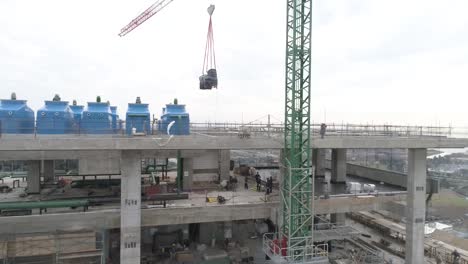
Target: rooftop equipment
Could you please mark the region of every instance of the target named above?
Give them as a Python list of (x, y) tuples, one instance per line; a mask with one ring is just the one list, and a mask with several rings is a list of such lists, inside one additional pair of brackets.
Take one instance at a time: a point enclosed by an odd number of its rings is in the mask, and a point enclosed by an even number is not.
[[(168, 133), (171, 135), (190, 135), (190, 122), (189, 113), (186, 112), (185, 105), (179, 105), (175, 98), (173, 104), (167, 104), (165, 109), (163, 107), (163, 112), (161, 117), (160, 124), (159, 128), (161, 132), (165, 134)], [(173, 125), (169, 125), (173, 122)]]
[(119, 130), (120, 130), (119, 115), (117, 113), (117, 106), (110, 106), (112, 117), (112, 129), (115, 133), (116, 132)]
[[(108, 103), (94, 102), (88, 102), (86, 109), (82, 112), (81, 127), (81, 131), (88, 134), (112, 134), (112, 114), (110, 109), (110, 105)], [(98, 95), (97, 101), (100, 101), (100, 97)]]
[(81, 127), (81, 123), (82, 115), (84, 108), (84, 106), (82, 105), (77, 105), (76, 100), (74, 100), (73, 103), (74, 104), (70, 106), (71, 111), (72, 110), (74, 117), (75, 127), (79, 130)]
[(60, 97), (57, 95), (55, 95), (52, 101), (45, 101), (45, 105), (37, 111), (37, 134), (66, 134), (73, 133), (74, 123), (74, 115), (72, 110), (70, 109), (68, 101), (60, 101)]
[(16, 100), (16, 94), (12, 92), (11, 99), (6, 99), (0, 100), (0, 133), (21, 134), (32, 134), (34, 131), (34, 113), (32, 109), (28, 107), (25, 100)]
[(126, 131), (127, 135), (131, 135), (135, 133), (139, 133), (150, 134), (152, 130), (150, 129), (151, 125), (149, 108), (149, 104), (142, 104), (140, 97), (137, 96), (136, 103), (128, 103), (128, 109), (126, 115)]

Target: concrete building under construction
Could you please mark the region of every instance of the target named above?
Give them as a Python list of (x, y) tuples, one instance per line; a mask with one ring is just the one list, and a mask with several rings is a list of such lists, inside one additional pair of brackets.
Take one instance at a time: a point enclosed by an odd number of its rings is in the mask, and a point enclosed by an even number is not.
[[(130, 130), (125, 128), (128, 122), (120, 121), (113, 131), (111, 111), (109, 112), (108, 133), (92, 133), (88, 130), (75, 128), (69, 133), (46, 134), (32, 132), (22, 134), (4, 130), (0, 139), (0, 161), (23, 161), (18, 171), (4, 172), (0, 208), (1, 259), (7, 263), (275, 263), (275, 253), (281, 255), (282, 248), (273, 235), (281, 225), (281, 198), (280, 193), (285, 167), (281, 160), (284, 149), (282, 139), (284, 131), (282, 125), (269, 124), (189, 124), (184, 135), (172, 135), (153, 119), (147, 127), (143, 118), (135, 122)], [(314, 263), (384, 263), (393, 258), (406, 259), (406, 263), (419, 263), (426, 256), (428, 263), (435, 249), (424, 238), (426, 192), (436, 190), (434, 183), (427, 180), (426, 169), (427, 148), (463, 148), (468, 146), (468, 140), (450, 137), (448, 129), (441, 128), (382, 126), (329, 126), (325, 136), (320, 135), (320, 125), (311, 125), (311, 153), (313, 168), (311, 178), (314, 188), (311, 202), (314, 214), (313, 242), (325, 246)], [(407, 149), (407, 174), (372, 168), (347, 162), (347, 149)], [(348, 224), (351, 218), (379, 231), (382, 237), (398, 233), (403, 239), (405, 251), (389, 253), (363, 239), (366, 232)], [(369, 216), (355, 214), (368, 211), (387, 212), (392, 219), (406, 219), (406, 223), (397, 227), (383, 224)], [(231, 151), (253, 154), (248, 162), (235, 162), (231, 157)], [(373, 187), (350, 189), (350, 182)], [(266, 151), (273, 156), (267, 163), (260, 158)], [(265, 194), (271, 176), (272, 194)], [(467, 256), (463, 249), (458, 249), (464, 262)]]

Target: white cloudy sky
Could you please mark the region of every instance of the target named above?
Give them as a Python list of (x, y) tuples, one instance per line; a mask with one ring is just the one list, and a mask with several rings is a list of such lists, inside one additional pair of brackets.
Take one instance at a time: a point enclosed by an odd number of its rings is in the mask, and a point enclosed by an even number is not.
[[(80, 104), (94, 100), (97, 94), (119, 107), (120, 115), (124, 114), (127, 102), (133, 102), (136, 96), (141, 96), (143, 101), (151, 104), (151, 111), (158, 116), (163, 105), (177, 96), (180, 103), (185, 103), (193, 121), (249, 121), (268, 114), (282, 120), (284, 102), (285, 0), (176, 0), (154, 17), (125, 37), (118, 37), (119, 30), (155, 0), (83, 0), (79, 1), (47, 0), (34, 1), (1, 0), (0, 8), (0, 98), (7, 98), (14, 90), (20, 99), (27, 99), (31, 108), (38, 109), (44, 100), (50, 100), (56, 92), (65, 100), (77, 99)], [(448, 125), (467, 126), (468, 48), (468, 0), (315, 0), (313, 14), (313, 37), (312, 120), (321, 122), (326, 118), (328, 122), (375, 123)], [(214, 30), (220, 89), (212, 91), (198, 91), (198, 77), (201, 71), (208, 19), (206, 8), (211, 3), (215, 3)]]

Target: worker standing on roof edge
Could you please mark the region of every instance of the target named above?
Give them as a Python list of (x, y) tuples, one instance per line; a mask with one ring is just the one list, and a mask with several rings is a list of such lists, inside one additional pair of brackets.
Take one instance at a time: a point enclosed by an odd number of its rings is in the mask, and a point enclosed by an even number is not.
[(326, 131), (327, 125), (324, 123), (322, 123), (320, 127), (320, 135), (322, 139), (324, 138)]

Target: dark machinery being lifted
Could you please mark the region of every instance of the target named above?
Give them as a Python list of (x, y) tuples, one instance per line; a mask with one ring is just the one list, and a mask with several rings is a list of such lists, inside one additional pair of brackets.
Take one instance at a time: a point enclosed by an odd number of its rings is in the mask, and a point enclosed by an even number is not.
[[(212, 15), (216, 6), (210, 5), (207, 10), (210, 17), (205, 52), (204, 61), (203, 63), (202, 74), (199, 78), (199, 88), (202, 90), (210, 90), (218, 87), (218, 81), (214, 48), (213, 30), (212, 23)], [(160, 11), (174, 0), (158, 0), (128, 24), (120, 30), (119, 36), (123, 37)]]
[(204, 74), (199, 77), (200, 83), (200, 89), (203, 90), (210, 90), (213, 88), (217, 88), (218, 82), (217, 73), (216, 69), (209, 69), (207, 72), (207, 74)]
[[(214, 5), (210, 5), (207, 10), (210, 16), (207, 37), (205, 52), (204, 61), (202, 70), (202, 74), (199, 78), (200, 84), (200, 90), (210, 90), (213, 88), (217, 88), (218, 82), (216, 66), (216, 61), (214, 47), (214, 43), (212, 21), (212, 15), (214, 11), (215, 7)], [(206, 70), (206, 74), (204, 73)]]

